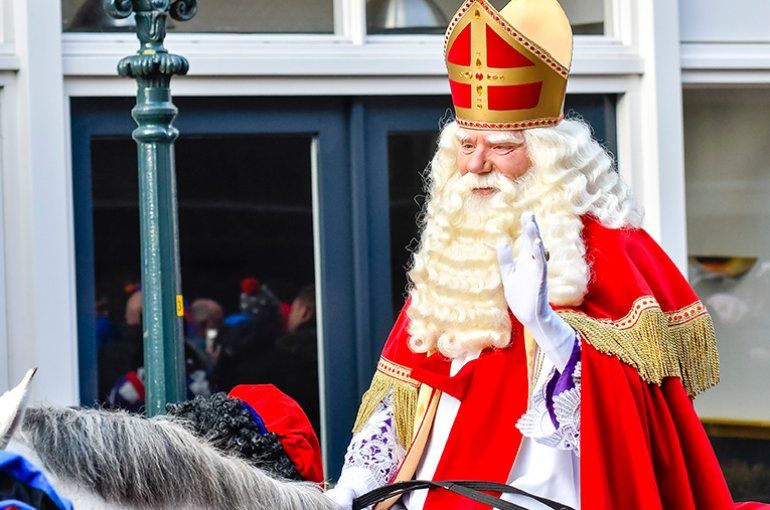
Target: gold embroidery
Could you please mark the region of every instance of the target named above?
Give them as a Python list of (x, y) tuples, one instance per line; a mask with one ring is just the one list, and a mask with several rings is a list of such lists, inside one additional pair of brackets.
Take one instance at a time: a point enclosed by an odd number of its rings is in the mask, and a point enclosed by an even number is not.
[(410, 377), (411, 369), (407, 367), (394, 363), (384, 358), (380, 358), (377, 367), (377, 371), (381, 372), (386, 375), (394, 378), (400, 381), (416, 388), (420, 386), (420, 382)]
[(591, 318), (583, 313), (570, 310), (559, 311), (560, 315), (583, 336), (586, 341), (600, 351), (614, 356), (637, 369), (641, 377), (648, 382), (659, 384), (667, 377), (680, 377), (689, 395), (693, 396), (717, 384), (720, 376), (719, 361), (716, 345), (716, 336), (711, 318), (700, 301), (674, 312), (664, 313), (655, 299), (649, 295), (636, 300), (627, 316), (616, 320)]
[(392, 362), (381, 357), (370, 387), (363, 397), (353, 429), (354, 433), (360, 431), (374, 412), (381, 401), (390, 393), (394, 411), (394, 423), (397, 439), (402, 446), (406, 447), (411, 443), (417, 406), (419, 382), (410, 377), (411, 369)]

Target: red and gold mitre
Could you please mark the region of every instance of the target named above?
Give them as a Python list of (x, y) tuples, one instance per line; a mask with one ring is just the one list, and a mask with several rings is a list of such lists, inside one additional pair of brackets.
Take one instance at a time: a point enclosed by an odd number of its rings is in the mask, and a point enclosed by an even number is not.
[(447, 29), (445, 41), (445, 56), (456, 120), (462, 127), (492, 130), (512, 130), (555, 125), (561, 120), (568, 76), (572, 57), (572, 32), (568, 18), (556, 0), (513, 0), (499, 12), (486, 0), (465, 0)]

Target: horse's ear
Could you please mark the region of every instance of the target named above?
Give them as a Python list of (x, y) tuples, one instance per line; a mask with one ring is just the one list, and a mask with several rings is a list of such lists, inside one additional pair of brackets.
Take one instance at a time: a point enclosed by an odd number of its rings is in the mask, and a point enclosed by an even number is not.
[(0, 399), (0, 450), (4, 449), (8, 444), (17, 428), (21, 424), (26, 404), (26, 400), (28, 389), (32, 379), (38, 368), (33, 368), (28, 370), (21, 382), (14, 388), (4, 393)]

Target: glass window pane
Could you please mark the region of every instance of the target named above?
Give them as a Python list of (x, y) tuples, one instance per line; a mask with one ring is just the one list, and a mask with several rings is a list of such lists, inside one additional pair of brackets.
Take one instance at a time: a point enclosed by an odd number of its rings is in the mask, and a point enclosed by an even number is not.
[(391, 249), (392, 305), (395, 316), (402, 307), (406, 296), (406, 268), (410, 260), (412, 251), (418, 247), (417, 228), (416, 220), (424, 203), (422, 172), (430, 162), (438, 140), (438, 132), (404, 133), (395, 132), (388, 135), (388, 149)]
[(727, 427), (706, 423), (705, 424), (707, 432), (735, 501), (749, 501), (770, 503), (770, 441), (768, 437), (767, 428), (755, 427)]
[(684, 91), (685, 107), (684, 111), (688, 248), (691, 260), (690, 277), (701, 298), (711, 310), (721, 345), (722, 381), (717, 388), (698, 399), (699, 410), (703, 416), (739, 419), (770, 420), (770, 408), (756, 404), (770, 400), (770, 389), (765, 376), (770, 370), (770, 346), (766, 333), (770, 327), (770, 316), (767, 312), (770, 295), (770, 205), (767, 198), (770, 187), (770, 124), (765, 113), (770, 106), (766, 91), (738, 90)]
[[(205, 374), (211, 390), (225, 391), (240, 383), (273, 383), (300, 403), (317, 428), (319, 424), (319, 399), (315, 318), (314, 281), (312, 195), (311, 187), (312, 135), (251, 135), (247, 136), (183, 136), (177, 143), (177, 173), (182, 281), (185, 299), (188, 376), (199, 370)], [(140, 282), (138, 193), (136, 173), (136, 146), (129, 138), (95, 138), (92, 142), (92, 168), (95, 274), (100, 320), (109, 334), (99, 339), (100, 398), (104, 399), (120, 377), (141, 365), (141, 327), (130, 317), (128, 299)], [(263, 287), (244, 290), (244, 278), (257, 277)]]
[[(188, 32), (243, 33), (334, 33), (333, 9), (333, 0), (283, 0), (279, 2), (269, 2), (265, 0), (243, 0), (211, 1), (205, 0), (198, 2), (198, 12), (192, 20), (185, 22), (179, 22), (169, 19), (169, 31)], [(126, 31), (133, 30), (133, 19), (115, 20), (105, 14), (102, 7), (102, 0), (62, 0), (63, 28), (65, 32), (93, 32)]]
[(736, 500), (770, 501), (770, 472), (768, 430), (766, 423), (770, 421), (770, 385), (766, 382), (770, 369), (770, 313), (770, 203), (767, 198), (770, 191), (770, 123), (766, 114), (770, 106), (770, 97), (765, 90), (734, 89), (730, 90), (685, 90), (684, 95), (684, 116), (687, 229), (690, 281), (712, 315), (718, 338), (721, 363), (721, 384), (696, 398), (695, 403), (699, 413), (721, 437), (712, 439), (734, 496)]
[[(450, 21), (461, 3), (459, 0), (367, 0), (367, 17), (368, 33), (373, 34), (428, 33), (443, 34)], [(575, 34), (605, 34), (605, 11), (612, 0), (559, 0), (570, 20)], [(491, 4), (498, 10), (508, 4), (510, 0), (491, 0)]]

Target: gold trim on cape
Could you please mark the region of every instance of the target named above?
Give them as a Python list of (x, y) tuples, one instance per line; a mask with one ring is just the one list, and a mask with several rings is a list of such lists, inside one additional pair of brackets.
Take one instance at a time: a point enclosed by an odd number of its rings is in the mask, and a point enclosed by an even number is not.
[(688, 395), (693, 396), (719, 383), (720, 370), (713, 322), (704, 305), (699, 301), (673, 312), (664, 312), (653, 296), (644, 296), (637, 299), (626, 316), (616, 320), (591, 318), (584, 313), (571, 310), (558, 310), (561, 317), (582, 335), (583, 339), (599, 351), (616, 357), (635, 368), (644, 381), (660, 385), (665, 377), (680, 377)]
[(364, 394), (353, 429), (353, 433), (360, 432), (383, 399), (390, 393), (392, 398), (394, 413), (394, 423), (398, 442), (405, 448), (409, 446), (412, 440), (415, 418), (417, 412), (418, 390), (420, 383), (410, 377), (411, 370), (407, 367), (392, 362), (381, 357), (378, 363), (376, 371), (369, 389)]

